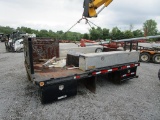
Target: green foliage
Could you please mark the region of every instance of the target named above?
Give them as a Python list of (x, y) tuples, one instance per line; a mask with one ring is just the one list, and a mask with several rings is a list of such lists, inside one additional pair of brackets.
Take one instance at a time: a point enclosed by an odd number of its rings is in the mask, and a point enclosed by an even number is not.
[(127, 38), (133, 38), (134, 36), (133, 32), (129, 31), (131, 30), (127, 30), (124, 32), (124, 36), (127, 40)]
[(149, 19), (151, 20), (146, 20), (143, 25), (144, 33), (147, 35), (145, 36), (156, 35), (158, 31), (157, 28), (157, 22), (156, 24), (155, 20)]
[(103, 39), (105, 40), (106, 39), (110, 39), (110, 36), (109, 29), (103, 28)]
[(140, 37), (144, 36), (142, 31), (137, 29), (138, 30), (134, 30), (133, 33), (134, 37)]
[(124, 38), (124, 34), (118, 27), (114, 27), (111, 32), (111, 34), (110, 32), (111, 38), (112, 40), (116, 40), (117, 38), (117, 40), (122, 39)]
[(25, 27), (21, 26), (23, 27), (19, 27), (15, 30), (25, 33), (30, 33), (28, 34), (34, 33), (36, 33), (34, 34), (38, 33), (38, 31), (30, 28)]
[(75, 32), (69, 32), (71, 31), (61, 34), (63, 36), (61, 38), (64, 40), (68, 40), (77, 41), (81, 41), (79, 40), (83, 38), (83, 35), (81, 33)]
[(89, 39), (89, 34), (85, 33), (83, 36), (83, 39)]
[[(152, 35), (160, 35), (160, 32), (157, 31), (157, 23), (154, 21), (156, 20), (149, 19), (151, 20), (146, 20), (143, 25), (144, 34), (141, 30), (137, 29), (138, 30), (133, 30), (133, 26), (131, 23), (129, 29), (130, 30), (122, 31), (117, 27), (113, 27), (112, 30), (110, 30), (106, 28), (96, 27), (98, 28), (93, 27), (89, 30), (89, 34), (87, 33), (82, 34), (78, 32), (70, 32), (72, 31), (66, 32), (61, 31), (63, 30), (57, 31), (55, 32), (51, 30), (47, 30), (43, 29), (41, 30), (37, 30), (22, 26), (23, 27), (17, 27), (17, 29), (12, 28), (8, 26), (4, 27), (5, 26), (0, 26), (0, 33), (9, 34), (10, 34), (14, 31), (19, 31), (19, 32), (32, 34), (32, 33), (36, 34), (37, 37), (48, 37), (55, 38), (61, 40), (68, 40), (79, 41), (83, 38), (84, 39), (89, 39), (94, 40), (105, 39), (103, 40), (108, 39), (117, 40), (130, 38), (137, 37), (143, 37), (145, 32), (147, 36)], [(153, 39), (156, 40), (160, 40), (158, 39)]]
[(91, 40), (92, 39), (93, 40), (102, 39), (103, 37), (103, 30), (99, 27), (96, 28), (92, 27), (93, 28), (89, 30)]
[(65, 39), (64, 37), (63, 39), (64, 35), (63, 37), (64, 32), (62, 31), (58, 31), (55, 33), (55, 37), (58, 39), (62, 39), (60, 40)]
[(0, 33), (9, 34), (10, 34), (16, 30), (13, 28), (8, 27), (10, 26), (2, 27), (4, 26), (0, 26)]

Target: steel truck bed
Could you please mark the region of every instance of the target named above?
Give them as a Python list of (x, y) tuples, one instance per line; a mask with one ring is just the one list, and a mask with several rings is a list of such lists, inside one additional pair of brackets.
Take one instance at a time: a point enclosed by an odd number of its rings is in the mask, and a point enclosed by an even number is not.
[[(28, 79), (32, 81), (34, 83), (39, 87), (39, 95), (42, 103), (46, 103), (59, 100), (65, 98), (76, 95), (77, 93), (77, 82), (79, 81), (83, 81), (83, 82), (87, 88), (93, 92), (95, 92), (96, 87), (95, 83), (98, 75), (105, 75), (111, 80), (117, 83), (120, 83), (125, 80), (131, 79), (137, 77), (136, 73), (137, 67), (140, 64), (137, 62), (132, 62), (121, 64), (117, 64), (110, 66), (104, 66), (100, 68), (93, 69), (87, 70), (85, 71), (78, 68), (74, 69), (68, 69), (69, 65), (62, 68), (50, 67), (45, 68), (43, 65), (45, 63), (41, 61), (45, 59), (50, 59), (54, 57), (54, 56), (58, 58), (59, 56), (59, 42), (56, 40), (51, 39), (47, 38), (25, 38), (24, 43), (24, 50), (25, 62), (24, 62), (27, 73)], [(69, 56), (72, 57), (76, 57), (74, 56)]]
[(85, 73), (85, 72), (79, 69), (75, 69), (69, 70), (65, 68), (53, 68), (43, 69), (42, 67), (38, 67), (36, 66), (41, 64), (34, 64), (34, 71), (35, 71), (34, 75), (36, 79), (34, 80), (38, 82), (50, 79), (51, 78), (55, 78), (53, 79), (60, 78), (70, 76), (72, 76), (76, 74), (81, 74)]

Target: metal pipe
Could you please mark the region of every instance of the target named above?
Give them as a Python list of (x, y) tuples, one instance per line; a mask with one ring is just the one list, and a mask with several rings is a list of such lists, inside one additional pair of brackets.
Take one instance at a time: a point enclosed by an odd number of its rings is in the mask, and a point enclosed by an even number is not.
[(148, 36), (147, 35), (148, 39), (155, 38), (160, 38), (160, 35), (155, 35), (157, 36)]
[(95, 16), (95, 17), (107, 6), (104, 5), (97, 13)]
[(155, 35), (157, 36), (149, 36), (136, 38), (123, 39), (119, 40), (112, 40), (112, 42), (123, 42), (132, 41), (145, 40), (153, 38), (160, 38), (160, 35)]
[[(153, 38), (160, 38), (160, 35), (155, 35), (157, 36), (149, 36), (136, 38), (123, 39), (119, 40), (113, 40), (110, 42), (125, 42), (126, 45), (126, 42), (137, 41), (138, 43), (138, 40), (145, 40)], [(89, 45), (85, 45), (88, 46), (101, 45), (105, 44), (109, 44), (108, 41), (104, 41), (102, 42), (96, 42)]]

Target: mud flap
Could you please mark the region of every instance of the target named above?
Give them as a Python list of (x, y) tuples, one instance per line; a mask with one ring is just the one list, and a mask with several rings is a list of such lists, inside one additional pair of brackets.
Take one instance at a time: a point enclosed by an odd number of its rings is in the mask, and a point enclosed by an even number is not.
[(85, 86), (85, 87), (91, 91), (91, 92), (95, 93), (96, 91), (96, 83), (97, 77), (95, 76), (87, 78), (85, 78), (82, 82)]

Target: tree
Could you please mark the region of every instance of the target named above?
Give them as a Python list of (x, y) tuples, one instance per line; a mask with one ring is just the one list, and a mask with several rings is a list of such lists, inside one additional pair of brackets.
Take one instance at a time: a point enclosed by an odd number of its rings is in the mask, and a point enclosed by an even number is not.
[(103, 28), (103, 39), (105, 40), (106, 39), (110, 39), (109, 29)]
[(16, 30), (23, 33), (27, 33), (32, 34), (33, 33), (37, 35), (38, 34), (38, 30), (36, 30), (29, 28), (25, 27), (21, 26), (23, 27), (17, 27), (17, 29)]
[(124, 35), (126, 39), (129, 38), (133, 38), (134, 37), (133, 33), (129, 30), (126, 30), (124, 33)]
[(63, 34), (63, 39), (65, 40), (78, 41), (83, 37), (80, 33), (76, 32), (73, 32), (69, 31)]
[(57, 31), (56, 33), (57, 39), (63, 39), (64, 35), (63, 36), (64, 32), (62, 30), (61, 31)]
[(140, 37), (144, 36), (142, 31), (138, 29), (136, 30), (134, 30), (133, 33), (134, 37)]
[(98, 38), (96, 37), (98, 33), (97, 32), (95, 28), (93, 26), (92, 29), (89, 30), (90, 36), (92, 40), (96, 40)]
[(99, 27), (96, 28), (92, 27), (93, 28), (89, 30), (90, 36), (90, 37), (92, 40), (103, 39), (103, 30)]
[(86, 32), (83, 36), (83, 39), (89, 39), (89, 36)]
[(149, 19), (151, 20), (146, 20), (144, 24), (143, 22), (143, 29), (146, 36), (155, 35), (156, 35), (158, 30), (157, 29), (157, 22), (156, 24), (155, 20)]
[(56, 33), (51, 30), (49, 30), (48, 33), (49, 36), (47, 37), (56, 38), (57, 38)]
[(10, 34), (16, 30), (13, 28), (8, 27), (10, 26), (2, 27), (4, 26), (0, 26), (0, 33), (9, 34)]
[(116, 40), (120, 39), (123, 39), (124, 37), (124, 36), (123, 32), (120, 31), (118, 27), (114, 27), (111, 32), (111, 39), (113, 40), (118, 39)]
[(49, 37), (49, 34), (47, 30), (43, 29), (41, 30), (40, 30), (37, 36), (40, 37)]

